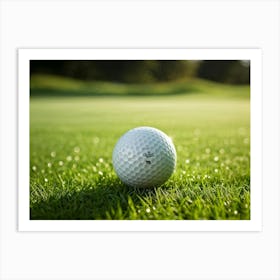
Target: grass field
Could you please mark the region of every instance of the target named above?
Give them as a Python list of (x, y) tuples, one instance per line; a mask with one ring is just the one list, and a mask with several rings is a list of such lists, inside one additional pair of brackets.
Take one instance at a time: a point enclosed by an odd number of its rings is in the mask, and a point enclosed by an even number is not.
[[(190, 85), (185, 89), (181, 87), (181, 93), (172, 95), (172, 85), (169, 89), (171, 93), (159, 96), (141, 96), (129, 95), (130, 89), (121, 84), (128, 94), (112, 94), (108, 96), (102, 96), (102, 90), (98, 91), (101, 96), (83, 97), (62, 96), (67, 89), (54, 89), (34, 87), (30, 103), (30, 197), (31, 219), (250, 219), (250, 113), (249, 86), (227, 86), (201, 81)], [(123, 185), (117, 177), (112, 168), (112, 150), (119, 137), (128, 130), (138, 126), (151, 126), (161, 129), (173, 139), (177, 152), (177, 166), (174, 174), (167, 183), (155, 189), (143, 190), (132, 189)], [(110, 84), (106, 84), (106, 94), (110, 91)], [(150, 85), (151, 92), (155, 88)], [(38, 94), (41, 89), (44, 94)]]

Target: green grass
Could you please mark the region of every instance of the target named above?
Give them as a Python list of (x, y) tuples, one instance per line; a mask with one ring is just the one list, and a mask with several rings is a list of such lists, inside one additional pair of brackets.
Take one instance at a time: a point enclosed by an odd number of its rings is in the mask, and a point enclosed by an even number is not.
[[(228, 86), (196, 81), (197, 91), (179, 95), (153, 96), (138, 97), (134, 96), (83, 97), (46, 97), (30, 98), (30, 195), (31, 219), (250, 219), (250, 114), (249, 87)], [(128, 188), (121, 183), (114, 172), (111, 159), (114, 146), (120, 136), (129, 129), (138, 126), (152, 126), (160, 129), (172, 137), (177, 150), (177, 165), (175, 173), (163, 186), (148, 190)], [(62, 93), (57, 88), (57, 94)], [(188, 87), (195, 87), (194, 83)]]
[(30, 84), (32, 97), (37, 96), (47, 96), (51, 97), (66, 96), (143, 96), (162, 96), (199, 93), (205, 93), (217, 96), (217, 95), (237, 98), (238, 97), (244, 98), (248, 96), (248, 86), (235, 86), (219, 84), (204, 80), (189, 78), (185, 80), (173, 82), (145, 84), (126, 84), (110, 82), (94, 81), (87, 81), (75, 80), (75, 79), (49, 75), (41, 75), (37, 74), (32, 76), (30, 80)]

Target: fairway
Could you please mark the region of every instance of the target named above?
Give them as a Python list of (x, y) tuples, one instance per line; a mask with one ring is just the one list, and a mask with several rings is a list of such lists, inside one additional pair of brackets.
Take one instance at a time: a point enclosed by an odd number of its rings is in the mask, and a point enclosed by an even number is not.
[[(236, 86), (231, 89), (231, 94), (186, 94), (162, 96), (154, 96), (58, 97), (31, 97), (30, 106), (30, 197), (31, 219), (195, 219), (250, 219), (250, 110), (249, 87), (243, 88)], [(112, 151), (119, 137), (128, 130), (138, 126), (151, 126), (162, 130), (172, 138), (177, 151), (177, 165), (174, 175), (162, 186), (154, 189), (140, 190), (129, 188), (123, 185), (117, 177), (112, 166)]]

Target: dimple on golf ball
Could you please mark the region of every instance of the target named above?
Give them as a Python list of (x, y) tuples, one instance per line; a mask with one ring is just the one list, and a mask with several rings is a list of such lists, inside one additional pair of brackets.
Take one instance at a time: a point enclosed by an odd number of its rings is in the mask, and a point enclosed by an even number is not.
[(128, 131), (120, 138), (115, 147), (113, 153), (113, 165), (116, 172), (121, 181), (126, 185), (138, 188), (146, 188), (159, 186), (166, 182), (172, 174), (176, 165), (176, 151), (171, 138), (161, 131), (155, 128), (149, 127), (138, 127)]

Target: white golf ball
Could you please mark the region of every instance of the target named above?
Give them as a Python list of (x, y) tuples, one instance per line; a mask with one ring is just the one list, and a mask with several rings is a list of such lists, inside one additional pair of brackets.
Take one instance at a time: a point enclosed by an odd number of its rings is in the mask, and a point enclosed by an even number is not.
[(123, 183), (129, 186), (140, 188), (146, 188), (159, 186), (166, 182), (172, 174), (176, 165), (176, 151), (171, 139), (171, 138), (159, 130), (151, 127), (137, 127), (127, 132), (120, 138), (115, 147), (113, 153), (113, 166), (118, 176)]

